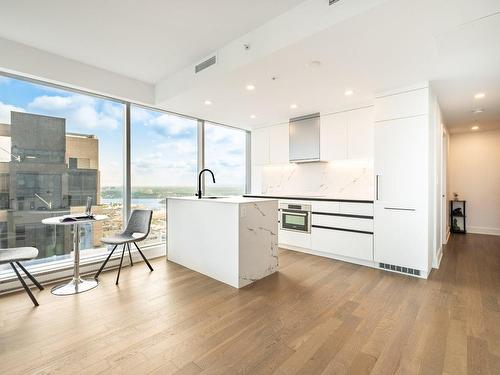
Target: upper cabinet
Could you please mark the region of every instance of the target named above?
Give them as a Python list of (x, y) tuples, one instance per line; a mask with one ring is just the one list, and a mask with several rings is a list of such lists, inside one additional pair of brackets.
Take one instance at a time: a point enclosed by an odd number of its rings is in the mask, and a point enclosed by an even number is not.
[(282, 124), (269, 127), (269, 160), (270, 164), (281, 164), (289, 162), (289, 131), (288, 124)]
[[(320, 119), (320, 161), (331, 161), (353, 159), (369, 159), (374, 157), (374, 108), (372, 106), (326, 115), (322, 115)], [(252, 131), (252, 165), (281, 164), (289, 163), (289, 124), (280, 124), (264, 128), (257, 129)]]
[(348, 142), (347, 146), (348, 156), (347, 154), (348, 159), (369, 159), (374, 157), (374, 110), (372, 106), (351, 111), (348, 112), (348, 119), (347, 136)]
[(330, 161), (347, 159), (347, 137), (348, 117), (347, 112), (343, 112), (322, 116), (321, 115), (320, 130), (320, 159), (323, 161)]
[(330, 161), (352, 159), (364, 159), (373, 158), (374, 154), (374, 120), (373, 107), (367, 107), (358, 109), (326, 115), (321, 117), (321, 160), (326, 161)]
[(410, 89), (404, 93), (390, 94), (376, 98), (377, 103), (375, 113), (375, 121), (384, 121), (427, 114), (429, 109), (429, 92), (424, 88), (419, 88), (415, 89)]
[(270, 159), (269, 134), (269, 128), (260, 128), (252, 131), (251, 140), (251, 150), (252, 164), (257, 165), (264, 165), (269, 164)]

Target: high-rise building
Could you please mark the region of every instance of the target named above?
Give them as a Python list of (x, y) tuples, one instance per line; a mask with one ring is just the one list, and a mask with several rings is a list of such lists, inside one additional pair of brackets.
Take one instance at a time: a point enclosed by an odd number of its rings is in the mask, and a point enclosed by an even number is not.
[[(0, 247), (34, 246), (39, 249), (39, 258), (46, 258), (67, 254), (71, 247), (71, 228), (55, 227), (41, 224), (41, 220), (47, 217), (81, 211), (86, 202), (87, 197), (92, 197), (94, 204), (99, 204), (99, 180), (98, 139), (92, 135), (66, 133), (66, 120), (61, 118), (18, 112), (11, 112), (11, 124), (0, 124), (0, 151), (2, 155), (0, 163)], [(83, 226), (82, 248), (91, 248), (98, 242), (100, 227)]]

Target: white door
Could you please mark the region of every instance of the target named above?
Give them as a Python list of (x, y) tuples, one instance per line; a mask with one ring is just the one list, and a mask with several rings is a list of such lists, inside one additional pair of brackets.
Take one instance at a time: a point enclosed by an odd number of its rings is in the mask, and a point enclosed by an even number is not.
[(320, 160), (325, 161), (343, 160), (347, 159), (347, 131), (348, 115), (346, 111), (339, 113), (321, 116), (320, 123)]
[(251, 134), (251, 150), (252, 164), (257, 165), (264, 165), (269, 164), (269, 128), (254, 129)]
[(283, 164), (289, 162), (289, 128), (288, 124), (282, 124), (269, 127), (269, 160), (270, 164)]
[(427, 115), (409, 118), (379, 122), (375, 123), (375, 179), (374, 230), (374, 261), (408, 267), (427, 271), (428, 227), (427, 221), (428, 213), (427, 201), (428, 183), (428, 120)]

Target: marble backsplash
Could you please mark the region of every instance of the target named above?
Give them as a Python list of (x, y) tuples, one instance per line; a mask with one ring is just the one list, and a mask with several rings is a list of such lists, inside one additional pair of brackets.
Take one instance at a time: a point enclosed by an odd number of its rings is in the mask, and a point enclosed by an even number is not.
[(374, 193), (373, 160), (348, 160), (339, 162), (293, 164), (264, 166), (259, 169), (255, 188), (262, 191), (256, 193), (271, 195), (280, 195), (319, 196), (343, 199), (373, 199)]

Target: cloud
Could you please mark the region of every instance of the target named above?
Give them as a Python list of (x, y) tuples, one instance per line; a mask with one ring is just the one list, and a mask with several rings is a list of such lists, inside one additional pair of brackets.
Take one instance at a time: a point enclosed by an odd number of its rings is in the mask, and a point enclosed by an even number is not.
[(167, 114), (163, 114), (149, 120), (146, 125), (156, 132), (159, 135), (166, 137), (186, 138), (191, 137), (195, 135), (197, 130), (197, 121), (175, 115)]
[(0, 123), (9, 124), (10, 124), (11, 118), (11, 114), (10, 116), (11, 111), (22, 112), (26, 112), (23, 108), (8, 104), (6, 104), (0, 101)]
[(123, 123), (123, 107), (121, 104), (105, 101), (88, 96), (74, 94), (69, 96), (55, 95), (43, 95), (36, 98), (28, 104), (28, 109), (33, 112), (51, 116), (55, 116), (65, 118), (67, 127), (72, 131), (85, 131), (97, 129), (110, 130), (116, 129)]
[(167, 160), (162, 152), (153, 152), (132, 160), (132, 179), (135, 186), (187, 186), (192, 185), (196, 182), (197, 164), (196, 159), (188, 158), (183, 159)]

